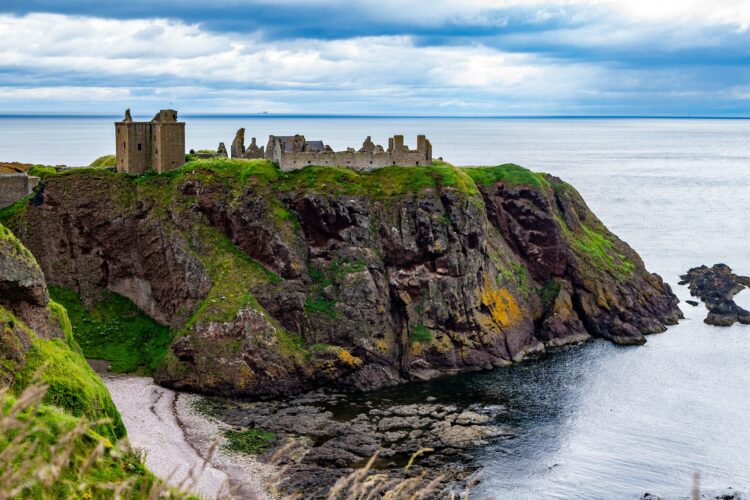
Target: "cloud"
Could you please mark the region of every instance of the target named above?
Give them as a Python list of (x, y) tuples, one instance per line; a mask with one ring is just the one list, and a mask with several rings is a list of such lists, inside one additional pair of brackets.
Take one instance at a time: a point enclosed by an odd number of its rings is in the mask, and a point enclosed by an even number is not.
[(89, 100), (109, 112), (138, 102), (148, 107), (167, 101), (188, 111), (410, 114), (450, 113), (463, 114), (610, 114), (749, 113), (750, 107), (744, 97), (750, 77), (750, 5), (741, 1), (545, 0), (436, 0), (426, 5), (416, 0), (365, 0), (356, 2), (305, 0), (219, 0), (208, 5), (192, 0), (155, 2), (139, 0), (123, 3), (73, 0), (66, 2), (4, 0), (0, 13), (0, 54), (0, 112), (83, 106), (88, 89)]

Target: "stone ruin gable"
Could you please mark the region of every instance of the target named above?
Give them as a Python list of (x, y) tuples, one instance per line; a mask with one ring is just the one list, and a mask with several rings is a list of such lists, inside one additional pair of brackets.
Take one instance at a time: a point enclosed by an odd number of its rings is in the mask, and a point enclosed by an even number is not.
[(265, 158), (265, 152), (264, 147), (258, 147), (255, 136), (251, 138), (251, 143), (246, 149), (244, 145), (244, 139), (245, 129), (241, 127), (237, 132), (231, 146), (231, 158), (256, 159)]
[(321, 141), (306, 141), (304, 136), (299, 134), (294, 136), (270, 136), (266, 151), (266, 158), (277, 162), (281, 170), (295, 170), (309, 165), (330, 166), (342, 166), (365, 170), (380, 168), (391, 165), (413, 166), (430, 165), (432, 161), (432, 148), (430, 143), (424, 135), (418, 135), (417, 140), (417, 150), (411, 150), (405, 145), (402, 135), (397, 135), (389, 139), (389, 147), (385, 151), (382, 146), (374, 144), (369, 136), (365, 140), (361, 148), (357, 152), (352, 148), (342, 151), (335, 152)]
[(16, 174), (0, 174), (0, 208), (6, 207), (31, 194), (40, 181), (40, 177), (29, 176), (25, 173), (18, 173)]
[(185, 123), (177, 121), (177, 111), (168, 109), (159, 111), (150, 122), (134, 122), (129, 110), (126, 110), (124, 119), (120, 122), (115, 122), (116, 148), (116, 171), (135, 175), (144, 173), (150, 169), (163, 173), (179, 168), (185, 162)]

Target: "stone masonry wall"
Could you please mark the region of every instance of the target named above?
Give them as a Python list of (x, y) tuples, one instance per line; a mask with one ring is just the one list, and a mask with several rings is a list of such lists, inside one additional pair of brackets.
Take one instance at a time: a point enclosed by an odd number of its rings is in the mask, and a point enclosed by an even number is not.
[(10, 205), (32, 193), (33, 189), (38, 185), (40, 178), (23, 174), (4, 174), (0, 176), (0, 208)]

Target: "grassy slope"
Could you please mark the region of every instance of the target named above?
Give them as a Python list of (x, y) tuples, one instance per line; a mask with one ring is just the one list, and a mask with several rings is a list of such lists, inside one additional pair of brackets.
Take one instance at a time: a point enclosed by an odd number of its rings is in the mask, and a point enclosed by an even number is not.
[(6, 309), (0, 306), (0, 325), (7, 329), (11, 325), (25, 330), (31, 340), (31, 344), (23, 368), (15, 373), (15, 380), (12, 389), (17, 395), (34, 382), (36, 377), (41, 373), (40, 380), (50, 386), (44, 399), (45, 403), (56, 406), (75, 416), (84, 416), (94, 422), (107, 420), (95, 426), (96, 431), (112, 440), (125, 436), (125, 428), (104, 384), (89, 366), (73, 340), (72, 345), (60, 339), (47, 340), (40, 338), (21, 321)]
[(89, 167), (99, 168), (116, 167), (116, 155), (105, 155), (98, 158), (91, 163)]
[(171, 340), (171, 334), (168, 327), (160, 325), (141, 311), (128, 299), (108, 291), (103, 299), (87, 309), (78, 295), (74, 291), (52, 286), (49, 289), (51, 297), (66, 308), (72, 325), (72, 333), (86, 357), (110, 361), (112, 372), (142, 372), (151, 375), (161, 363)]

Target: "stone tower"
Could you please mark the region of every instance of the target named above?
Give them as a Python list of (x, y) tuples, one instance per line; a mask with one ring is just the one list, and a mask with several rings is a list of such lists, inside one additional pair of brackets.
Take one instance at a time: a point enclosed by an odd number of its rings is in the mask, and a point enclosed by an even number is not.
[(130, 114), (130, 110), (126, 110), (124, 120), (115, 123), (116, 135), (116, 171), (135, 175), (142, 174), (151, 168), (160, 174), (177, 168), (184, 164), (185, 158), (185, 123), (177, 121), (177, 110), (160, 110), (150, 122), (134, 122)]

